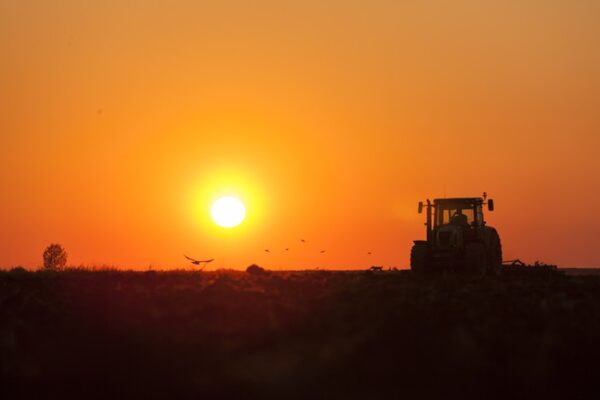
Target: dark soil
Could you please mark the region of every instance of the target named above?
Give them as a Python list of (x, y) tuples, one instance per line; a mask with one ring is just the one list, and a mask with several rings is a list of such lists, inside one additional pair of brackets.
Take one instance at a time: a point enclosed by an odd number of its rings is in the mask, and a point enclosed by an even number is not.
[(405, 272), (279, 272), (259, 274), (240, 272), (130, 272), (104, 271), (24, 272), (0, 272), (0, 398), (300, 398), (304, 399), (433, 397), (576, 398), (597, 390), (600, 361), (600, 276), (510, 276), (480, 279), (448, 276), (415, 276)]

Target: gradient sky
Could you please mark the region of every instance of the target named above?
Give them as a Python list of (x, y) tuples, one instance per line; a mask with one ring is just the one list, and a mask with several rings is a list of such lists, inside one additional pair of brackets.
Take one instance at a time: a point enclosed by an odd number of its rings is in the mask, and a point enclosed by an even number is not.
[[(0, 266), (38, 266), (45, 246), (54, 241), (66, 246), (71, 264), (174, 268), (188, 266), (182, 254), (217, 259), (211, 266), (243, 268), (253, 262), (270, 268), (406, 266), (412, 240), (425, 237), (423, 216), (416, 213), (416, 203), (429, 197), (477, 196), (486, 190), (496, 201), (496, 212), (487, 214), (489, 224), (499, 229), (506, 258), (540, 260), (565, 266), (600, 266), (600, 155), (600, 1), (485, 1), (334, 1), (148, 0), (62, 1), (0, 0)], [(237, 194), (248, 206), (248, 218), (241, 227), (226, 231), (208, 220), (210, 202), (220, 194)]]

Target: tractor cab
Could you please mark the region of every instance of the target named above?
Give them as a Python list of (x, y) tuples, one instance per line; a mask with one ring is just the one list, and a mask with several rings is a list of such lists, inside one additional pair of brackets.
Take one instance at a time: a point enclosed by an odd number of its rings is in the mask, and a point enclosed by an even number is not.
[(483, 214), (483, 198), (466, 198), (461, 199), (434, 199), (434, 229), (440, 226), (449, 225), (467, 226), (475, 228), (485, 225)]
[[(434, 199), (433, 204), (428, 199), (426, 204), (427, 230), (428, 241), (432, 232), (440, 227), (450, 225), (477, 228), (483, 227), (485, 223), (483, 207), (486, 203), (489, 211), (494, 211), (494, 203), (492, 199), (486, 200), (487, 195), (484, 192), (484, 197), (462, 198), (448, 198)], [(419, 202), (418, 212), (422, 213), (425, 208), (423, 202)]]

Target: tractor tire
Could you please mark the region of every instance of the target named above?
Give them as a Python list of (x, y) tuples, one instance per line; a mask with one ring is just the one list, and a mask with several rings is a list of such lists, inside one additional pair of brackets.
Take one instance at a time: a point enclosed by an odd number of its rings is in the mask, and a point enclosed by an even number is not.
[(411, 271), (420, 272), (424, 272), (427, 268), (427, 251), (428, 249), (426, 245), (418, 244), (414, 244), (411, 250), (410, 263)]
[(485, 250), (485, 246), (481, 243), (476, 242), (467, 244), (464, 255), (465, 267), (467, 273), (472, 274), (478, 276), (482, 276), (486, 274), (487, 266), (486, 254)]
[(488, 254), (488, 263), (490, 271), (493, 275), (499, 276), (502, 272), (502, 247), (500, 238), (497, 232), (494, 230), (491, 236), (489, 245)]

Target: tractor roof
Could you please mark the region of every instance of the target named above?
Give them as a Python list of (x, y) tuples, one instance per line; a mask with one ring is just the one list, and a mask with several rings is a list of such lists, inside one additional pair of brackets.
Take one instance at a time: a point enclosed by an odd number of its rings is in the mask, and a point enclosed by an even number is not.
[(467, 198), (444, 198), (434, 199), (434, 204), (438, 205), (457, 204), (482, 204), (483, 202), (483, 198), (479, 197), (471, 197)]

